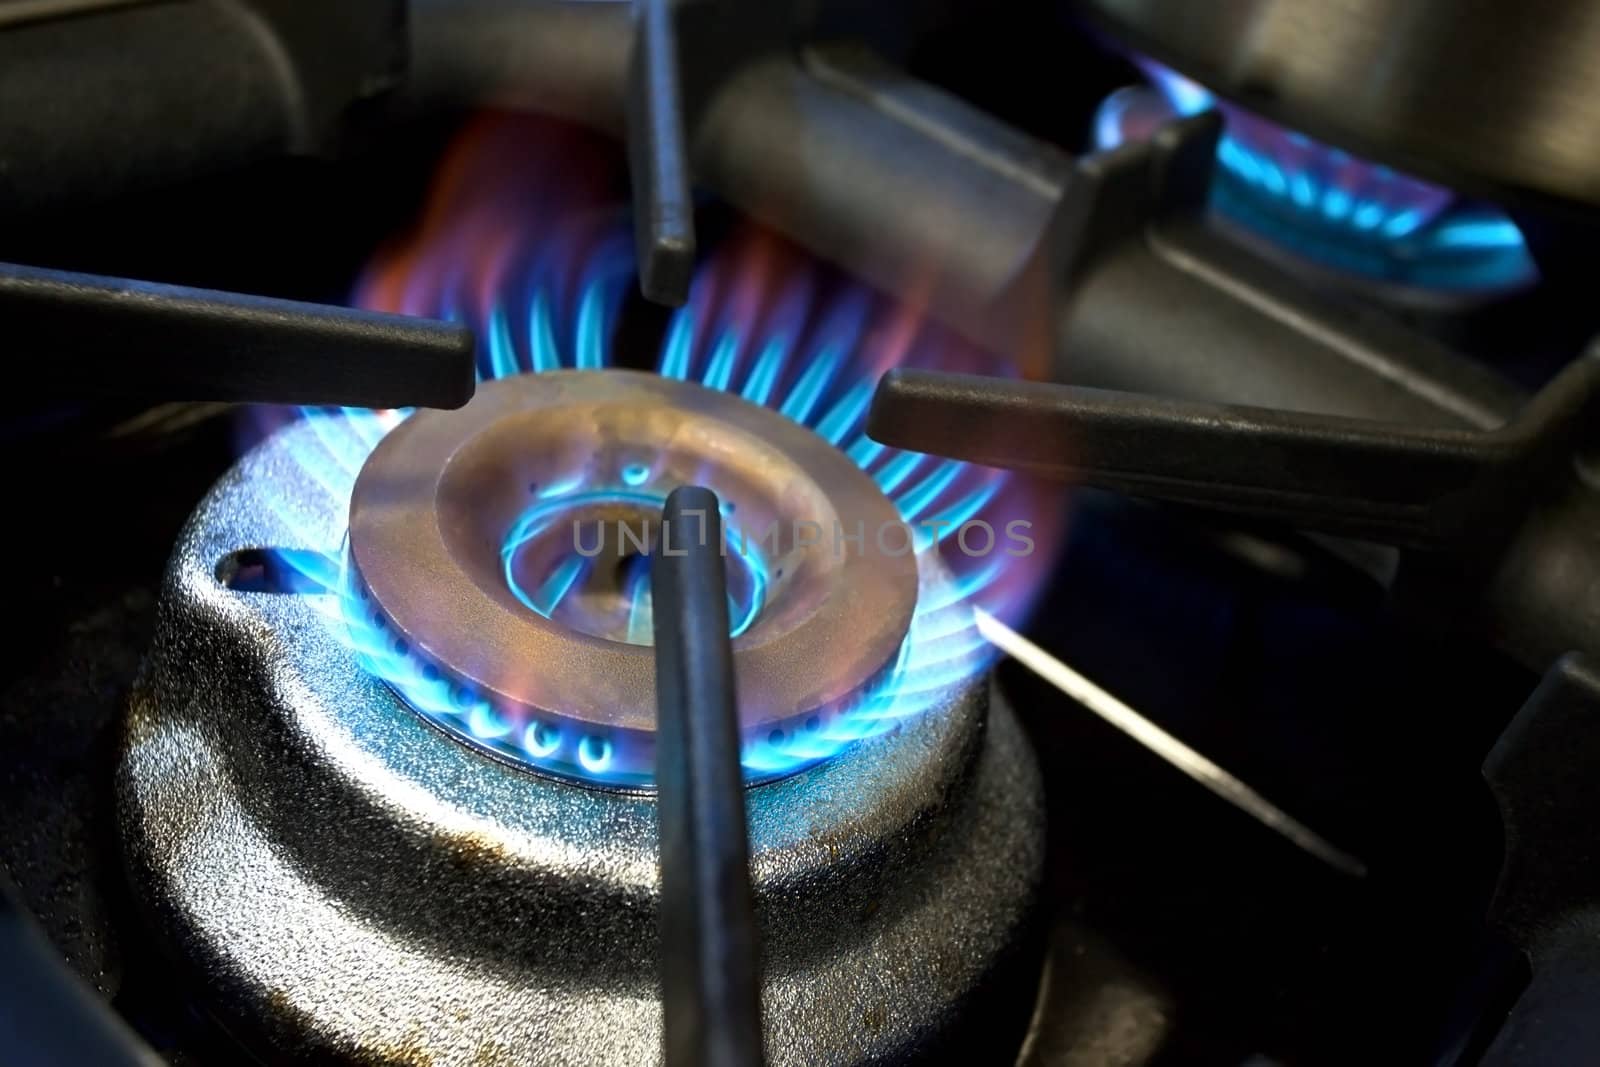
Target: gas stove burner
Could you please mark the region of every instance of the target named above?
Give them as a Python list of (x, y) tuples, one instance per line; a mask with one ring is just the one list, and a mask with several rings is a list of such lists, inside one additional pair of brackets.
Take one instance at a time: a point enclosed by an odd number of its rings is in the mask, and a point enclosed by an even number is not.
[[(253, 545), (338, 544), (350, 514), (349, 484), (322, 479), (302, 458), (357, 433), (344, 415), (294, 422), (245, 456), (203, 501), (178, 544), (163, 591), (155, 647), (133, 695), (117, 785), (132, 882), (167, 944), (196, 967), (216, 1013), (271, 1056), (342, 1062), (416, 1062), (465, 1066), (509, 1057), (546, 1064), (656, 1062), (660, 1048), (658, 856), (654, 797), (533, 773), (446, 734), (414, 712), (418, 690), (375, 667), (396, 650), (392, 626), (381, 649), (349, 641), (336, 554), (291, 555), (311, 578), (282, 590), (236, 588), (218, 577), (219, 564)], [(911, 637), (898, 643), (895, 682), (815, 736), (811, 752), (835, 757), (747, 790), (751, 871), (762, 955), (769, 1061), (776, 1065), (894, 1063), (988, 1020), (973, 998), (1030, 974), (1021, 939), (1043, 863), (1040, 775), (1018, 722), (972, 665), (960, 584), (924, 555)], [(428, 437), (479, 424), (483, 461), (537, 462), (494, 443), (494, 405), (509, 406), (530, 430), (552, 432), (559, 418), (526, 402), (567, 400), (599, 429), (604, 405), (674, 397), (658, 418), (682, 431), (650, 469), (690, 462), (763, 428), (785, 441), (810, 433), (744, 401), (687, 384), (619, 372), (565, 372), (490, 383), (464, 423), (413, 416), (373, 455), (372, 476), (388, 479)], [(607, 677), (587, 655), (648, 664), (648, 648), (563, 628), (531, 611), (500, 583), (501, 526), (471, 516), (479, 580), (457, 579), (418, 622), (448, 619), (453, 597), (488, 618), (498, 611), (518, 669), (494, 677), (542, 704), (571, 696), (568, 715), (628, 721), (634, 710), (583, 699), (587, 692), (643, 692), (643, 677)], [(729, 463), (727, 488), (739, 511), (816, 494), (841, 514), (887, 508), (817, 440), (766, 476)], [(792, 639), (809, 620), (855, 609), (828, 603), (839, 575), (797, 576), (739, 639), (747, 660)], [(906, 618), (904, 569), (849, 580), (899, 617), (817, 653), (866, 676)], [(803, 658), (747, 680), (750, 694), (785, 694), (795, 707), (830, 698), (849, 684)], [(368, 485), (358, 487), (350, 555), (397, 616), (411, 617), (398, 596), (408, 580), (368, 542)], [(746, 768), (793, 769), (794, 749), (768, 756), (760, 743), (746, 754)], [(457, 452), (464, 478), (481, 477), (470, 448)], [(802, 672), (814, 676), (814, 693), (794, 687)], [(502, 517), (514, 522), (519, 501), (505, 500)]]
[(1419, 289), (1491, 294), (1526, 287), (1538, 274), (1519, 227), (1493, 206), (1462, 201), (1448, 190), (1349, 155), (1220, 100), (1202, 86), (1151, 60), (1138, 60), (1151, 84), (1120, 89), (1105, 100), (1095, 119), (1094, 144), (1102, 150), (1146, 137), (1167, 120), (1221, 107), (1228, 125), (1218, 147), (1212, 186), (1212, 208), (1250, 232), (1313, 263), (1366, 280)]
[(748, 748), (804, 749), (806, 734), (825, 736), (840, 716), (860, 710), (895, 663), (910, 626), (918, 594), (917, 563), (894, 506), (869, 476), (821, 437), (772, 411), (725, 392), (634, 371), (573, 371), (514, 376), (485, 384), (465, 409), (416, 414), (382, 440), (362, 468), (351, 499), (349, 545), (359, 583), (356, 624), (383, 630), (396, 654), (417, 660), (412, 673), (433, 679), (431, 695), (405, 694), (426, 709), (451, 704), (455, 713), (433, 716), (455, 733), (537, 768), (616, 785), (647, 785), (653, 764), (655, 704), (646, 563), (665, 494), (677, 485), (709, 481), (724, 503), (739, 701)]

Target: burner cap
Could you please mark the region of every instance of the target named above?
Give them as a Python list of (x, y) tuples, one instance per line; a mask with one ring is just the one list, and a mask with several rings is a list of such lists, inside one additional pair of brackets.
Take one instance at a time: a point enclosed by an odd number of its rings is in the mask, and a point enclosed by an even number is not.
[(666, 493), (680, 484), (708, 484), (723, 500), (740, 717), (747, 738), (819, 729), (851, 706), (895, 661), (912, 619), (918, 591), (917, 565), (907, 537), (884, 532), (901, 524), (899, 514), (870, 477), (826, 441), (781, 415), (724, 392), (649, 374), (611, 370), (521, 375), (484, 383), (473, 400), (459, 411), (421, 411), (384, 437), (362, 468), (350, 503), (349, 542), (361, 604), (395, 645), (480, 701), (498, 729), (470, 731), (475, 743), (498, 733), (518, 740), (500, 753), (580, 779), (620, 785), (647, 785), (653, 761), (655, 702), (653, 650), (649, 647), (648, 560)]

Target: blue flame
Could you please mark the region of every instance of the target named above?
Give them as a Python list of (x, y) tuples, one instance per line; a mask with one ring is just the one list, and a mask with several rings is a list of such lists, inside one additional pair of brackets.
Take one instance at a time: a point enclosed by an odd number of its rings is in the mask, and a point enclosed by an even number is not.
[[(1007, 484), (1006, 475), (885, 447), (865, 437), (864, 422), (882, 355), (868, 337), (883, 309), (857, 290), (819, 302), (808, 278), (787, 282), (778, 293), (739, 294), (740, 272), (714, 264), (695, 279), (689, 304), (672, 317), (658, 357), (658, 373), (706, 385), (775, 409), (835, 445), (873, 476), (908, 524), (929, 523), (915, 534), (922, 591), (908, 633), (893, 664), (845, 707), (823, 708), (796, 726), (744, 739), (743, 764), (750, 780), (773, 778), (803, 768), (937, 706), (991, 662), (992, 649), (976, 630), (972, 607), (987, 591), (998, 596), (1005, 555), (934, 564), (939, 548), (990, 504)], [(376, 609), (341, 547), (314, 554), (313, 574), (339, 632), (367, 671), (386, 682), (417, 712), (471, 743), (528, 766), (588, 782), (630, 786), (649, 785), (649, 770), (626, 738), (575, 726), (554, 712), (525, 719), (510, 717), (415, 653)], [(406, 279), (411, 311), (450, 309), (480, 329), (479, 378), (612, 365), (611, 338), (631, 270), (624, 233), (599, 241), (570, 291), (553, 255), (532, 265), (520, 282), (473, 296), (461, 271), (438, 273), (435, 288)], [(633, 461), (605, 485), (581, 474), (534, 488), (534, 500), (504, 536), (502, 558), (507, 585), (527, 609), (551, 617), (583, 580), (585, 559), (568, 558), (524, 587), (513, 565), (519, 551), (559, 509), (596, 501), (627, 502), (658, 509), (671, 486), (656, 484), (650, 463)], [(306, 410), (316, 444), (296, 456), (304, 469), (339, 499), (347, 499), (367, 454), (409, 411)], [(753, 625), (774, 585), (765, 560), (743, 549), (728, 558), (744, 561), (749, 597), (729, 606), (735, 637)], [(628, 641), (651, 642), (648, 571), (640, 566), (623, 576)], [(739, 539), (738, 526), (727, 520), (729, 539)]]
[(1408, 286), (1461, 291), (1500, 291), (1527, 285), (1538, 273), (1520, 228), (1495, 207), (1463, 204), (1447, 190), (1359, 159), (1217, 100), (1208, 90), (1158, 63), (1139, 61), (1153, 88), (1127, 87), (1109, 95), (1094, 118), (1094, 144), (1103, 150), (1148, 134), (1164, 120), (1221, 107), (1228, 125), (1218, 144), (1211, 205), (1220, 214), (1315, 263), (1369, 279)]

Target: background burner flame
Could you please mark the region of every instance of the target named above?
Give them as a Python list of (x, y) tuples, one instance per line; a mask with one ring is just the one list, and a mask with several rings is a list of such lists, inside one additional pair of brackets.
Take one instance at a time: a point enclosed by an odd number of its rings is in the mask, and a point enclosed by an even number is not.
[(1450, 190), (1352, 156), (1216, 98), (1209, 90), (1157, 62), (1134, 58), (1150, 84), (1119, 89), (1104, 100), (1094, 120), (1094, 147), (1104, 149), (1147, 138), (1167, 120), (1220, 108), (1227, 126), (1217, 149), (1211, 204), (1220, 214), (1313, 262), (1371, 280), (1462, 292), (1511, 290), (1534, 282), (1538, 272), (1519, 227), (1496, 207), (1461, 200)]
[[(973, 606), (1015, 620), (1048, 566), (1055, 509), (1038, 508), (1039, 495), (1026, 480), (1000, 472), (882, 446), (866, 437), (863, 422), (878, 376), (893, 365), (919, 365), (996, 373), (992, 358), (932, 328), (914, 308), (891, 304), (829, 275), (768, 234), (750, 231), (730, 241), (695, 277), (689, 302), (669, 319), (655, 364), (658, 373), (740, 395), (814, 430), (867, 471), (916, 533), (921, 591), (909, 632), (892, 664), (850, 707), (811, 717), (800, 729), (744, 739), (743, 761), (748, 779), (781, 777), (934, 708), (992, 663), (993, 651), (974, 626)], [(414, 235), (380, 252), (354, 300), (363, 307), (468, 321), (480, 333), (479, 380), (567, 368), (598, 369), (619, 363), (612, 340), (634, 277), (628, 220), (594, 196), (607, 186), (601, 147), (567, 130), (524, 119), (480, 120), (460, 138)], [(384, 625), (340, 546), (318, 544), (298, 565), (323, 591), (318, 604), (365, 668), (437, 725), (499, 755), (533, 767), (596, 784), (648, 786), (650, 772), (611, 738), (543, 715), (520, 729), (490, 704), (420, 657)], [(306, 410), (316, 444), (295, 457), (335, 498), (347, 501), (366, 456), (409, 411)], [(644, 466), (601, 479), (585, 470), (537, 488), (535, 506), (588, 496), (639, 494), (651, 474)], [(988, 521), (998, 534), (992, 552), (972, 557), (954, 544), (957, 529), (976, 518)], [(1033, 551), (1024, 558), (1006, 554), (1006, 523), (1030, 522)], [(719, 472), (706, 469), (700, 480), (716, 490)], [(292, 519), (296, 504), (284, 499), (279, 511)]]

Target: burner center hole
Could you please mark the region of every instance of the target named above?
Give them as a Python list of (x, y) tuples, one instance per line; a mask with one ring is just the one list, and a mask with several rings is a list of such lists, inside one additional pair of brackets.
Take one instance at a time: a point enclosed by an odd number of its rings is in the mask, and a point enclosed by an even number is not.
[[(583, 633), (629, 644), (652, 645), (651, 553), (659, 546), (661, 500), (648, 493), (623, 491), (586, 493), (531, 508), (513, 525), (502, 550), (506, 585), (526, 609)], [(772, 584), (764, 556), (753, 545), (742, 543), (734, 527), (724, 526), (731, 635), (737, 637), (754, 622), (769, 599)]]
[(619, 559), (614, 569), (614, 575), (617, 586), (623, 590), (637, 583), (648, 583), (650, 579), (651, 556), (640, 553), (627, 553)]

